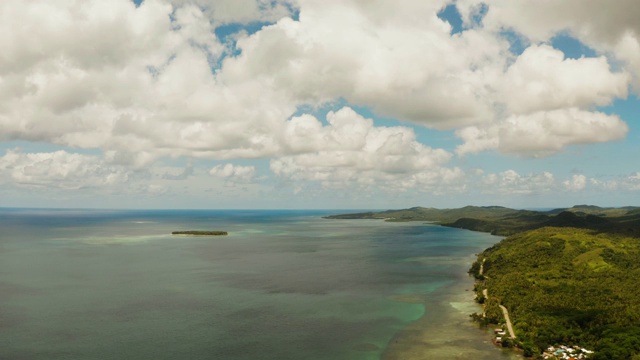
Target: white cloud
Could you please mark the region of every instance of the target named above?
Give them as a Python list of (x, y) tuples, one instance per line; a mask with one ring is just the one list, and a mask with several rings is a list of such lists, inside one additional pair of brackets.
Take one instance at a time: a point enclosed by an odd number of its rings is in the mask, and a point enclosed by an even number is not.
[(640, 24), (637, 20), (640, 15), (640, 7), (636, 0), (621, 0), (610, 2), (599, 0), (584, 0), (548, 1), (542, 2), (534, 0), (513, 1), (509, 0), (457, 0), (456, 5), (469, 23), (471, 10), (482, 4), (488, 5), (488, 12), (482, 22), (485, 29), (496, 32), (502, 29), (513, 29), (534, 43), (546, 42), (559, 33), (568, 33), (589, 46), (603, 53), (615, 56), (618, 60), (622, 60), (626, 70), (634, 75), (636, 90), (640, 89), (640, 52), (636, 50), (640, 45)]
[(565, 146), (573, 144), (583, 144), (603, 142), (623, 139), (628, 130), (628, 126), (616, 116), (607, 115), (602, 113), (582, 111), (574, 108), (536, 113), (526, 116), (512, 116), (506, 119), (506, 124), (500, 130), (500, 142), (499, 149), (504, 152), (523, 153), (530, 153), (536, 155), (542, 155), (559, 151)]
[(290, 15), (295, 6), (292, 1), (252, 0), (171, 0), (172, 4), (177, 7), (195, 5), (204, 10), (207, 15), (216, 25), (220, 25), (232, 23), (248, 23), (260, 21), (263, 22), (274, 22), (282, 18)]
[(245, 183), (250, 182), (254, 179), (256, 171), (255, 166), (240, 166), (228, 163), (224, 165), (218, 165), (212, 168), (209, 173), (213, 176), (223, 178), (229, 181), (234, 182), (238, 182)]
[[(577, 35), (589, 37), (602, 42), (611, 42), (630, 30), (640, 33), (640, 26), (637, 21), (640, 11), (636, 0), (622, 0), (606, 3), (601, 0), (567, 0), (560, 2), (542, 2), (534, 0), (521, 0), (516, 2), (508, 0), (458, 0), (456, 4), (459, 10), (469, 23), (469, 12), (475, 7), (482, 3), (488, 6), (488, 12), (483, 21), (484, 26), (491, 29), (498, 29), (502, 27), (513, 28), (537, 42), (545, 40), (564, 30), (570, 30)], [(606, 11), (602, 10), (606, 4)]]
[(486, 128), (471, 127), (459, 130), (456, 134), (466, 142), (457, 148), (458, 154), (472, 153), (495, 148), (501, 152), (537, 157), (546, 156), (560, 151), (566, 146), (576, 144), (586, 144), (619, 140), (625, 137), (628, 131), (628, 126), (616, 116), (597, 112), (582, 111), (576, 108), (548, 111), (542, 111), (525, 115), (512, 115), (499, 124)]
[[(295, 105), (265, 84), (253, 81), (230, 84), (220, 84), (210, 66), (225, 49), (214, 36), (212, 22), (200, 8), (193, 6), (180, 7), (172, 14), (172, 7), (160, 1), (145, 1), (137, 10), (129, 0), (115, 0), (107, 3), (93, 0), (78, 5), (73, 2), (1, 2), (0, 13), (14, 15), (0, 25), (0, 46), (8, 50), (0, 59), (0, 139), (5, 140), (28, 140), (82, 148), (99, 148), (120, 163), (144, 166), (161, 157), (193, 156), (215, 158), (256, 157), (268, 156), (278, 149), (273, 138), (288, 116), (295, 111)], [(18, 31), (25, 24), (30, 24), (29, 31)]]
[[(620, 118), (593, 110), (627, 95), (627, 86), (640, 68), (637, 21), (616, 4), (612, 11), (620, 15), (620, 22), (598, 14), (592, 0), (576, 14), (570, 14), (568, 5), (556, 4), (556, 13), (546, 3), (528, 13), (509, 1), (488, 1), (490, 10), (484, 23), (452, 36), (450, 26), (435, 15), (448, 1), (408, 1), (398, 4), (380, 0), (280, 1), (252, 0), (147, 0), (137, 9), (130, 0), (32, 1), (7, 0), (0, 2), (0, 48), (0, 141), (27, 141), (60, 145), (68, 149), (98, 149), (103, 158), (71, 153), (7, 153), (3, 158), (4, 181), (70, 188), (106, 185), (98, 174), (102, 171), (128, 176), (158, 164), (164, 158), (198, 158), (230, 161), (243, 158), (270, 159), (273, 174), (300, 184), (311, 180), (329, 188), (351, 184), (364, 188), (387, 187), (428, 191), (461, 191), (466, 185), (464, 172), (450, 163), (454, 154), (419, 142), (410, 127), (380, 127), (354, 112), (355, 104), (372, 110), (376, 115), (409, 121), (433, 129), (453, 129), (463, 142), (457, 149), (458, 155), (489, 150), (525, 156), (543, 156), (562, 151), (566, 146), (619, 140), (627, 134), (627, 126)], [(548, 45), (548, 38), (565, 29), (599, 51), (601, 57), (570, 60)], [(237, 50), (229, 40), (223, 44), (214, 34), (218, 25), (256, 22), (274, 22), (252, 34), (236, 33)], [(513, 27), (534, 42), (520, 57), (509, 53), (508, 42), (496, 33), (503, 27)], [(228, 164), (210, 170), (212, 176), (251, 182), (256, 168)], [(298, 109), (330, 104), (345, 101), (351, 106), (328, 114), (326, 124), (309, 114), (296, 115)], [(51, 175), (39, 172), (30, 163), (50, 164)], [(478, 1), (460, 0), (457, 4), (464, 13)], [(611, 71), (613, 59), (623, 62), (621, 70)], [(300, 9), (299, 21), (292, 19), (293, 8)], [(494, 175), (506, 183), (509, 174)], [(148, 189), (157, 192), (169, 191), (157, 186)]]
[(58, 151), (50, 153), (24, 153), (19, 150), (8, 150), (4, 156), (0, 157), (0, 179), (24, 186), (40, 186), (68, 189), (115, 187), (122, 185), (128, 182), (132, 176), (132, 172), (121, 167), (109, 165), (96, 156), (85, 155), (69, 153), (65, 151)]
[(449, 25), (435, 15), (444, 2), (407, 2), (400, 6), (382, 1), (369, 2), (366, 7), (359, 1), (301, 1), (300, 22), (286, 18), (251, 36), (240, 40), (238, 44), (243, 53), (237, 58), (227, 59), (222, 76), (225, 81), (244, 81), (249, 78), (266, 78), (281, 90), (289, 92), (301, 103), (321, 103), (342, 97), (353, 103), (371, 106), (381, 114), (412, 121), (431, 127), (449, 128), (464, 124), (483, 122), (492, 117), (492, 110), (486, 99), (489, 95), (484, 85), (489, 78), (498, 72), (504, 62), (503, 53), (507, 45), (474, 30), (451, 38)]
[(627, 186), (630, 190), (640, 190), (640, 172), (636, 172), (626, 177), (625, 182)]
[(568, 190), (573, 191), (581, 191), (585, 189), (587, 184), (587, 177), (581, 174), (576, 174), (578, 175), (573, 175), (571, 179), (564, 181), (563, 184)]
[(562, 52), (547, 45), (533, 46), (526, 49), (507, 70), (502, 87), (503, 98), (508, 108), (515, 113), (527, 113), (545, 110), (551, 110), (575, 107), (582, 108), (588, 108), (594, 105), (601, 106), (608, 105), (614, 98), (626, 98), (629, 78), (626, 73), (611, 73), (606, 57), (602, 56), (597, 58), (565, 59)]
[[(293, 126), (286, 120), (303, 104), (317, 105), (340, 98), (373, 108), (378, 114), (408, 120), (433, 128), (458, 130), (463, 140), (472, 139), (462, 146), (459, 154), (498, 147), (507, 152), (519, 151), (496, 143), (495, 129), (510, 132), (512, 112), (503, 113), (502, 107), (517, 113), (590, 108), (626, 95), (627, 75), (610, 73), (606, 58), (567, 60), (548, 46), (533, 46), (507, 68), (511, 60), (506, 41), (479, 27), (451, 37), (450, 26), (435, 15), (446, 2), (408, 2), (399, 7), (379, 0), (364, 5), (357, 1), (300, 1), (295, 4), (246, 0), (246, 7), (227, 1), (172, 2), (146, 1), (137, 9), (129, 0), (117, 0), (107, 3), (89, 0), (76, 7), (75, 2), (8, 1), (1, 4), (10, 21), (0, 23), (0, 45), (7, 50), (0, 62), (0, 104), (0, 133), (3, 139), (48, 142), (64, 146), (102, 149), (114, 162), (141, 167), (163, 157), (182, 156), (221, 159), (260, 158), (299, 153), (312, 146), (299, 139), (281, 136)], [(248, 22), (258, 20), (280, 20), (251, 35), (241, 35), (237, 45), (241, 55), (233, 56), (212, 32), (218, 25), (231, 22)], [(557, 146), (555, 141), (538, 141), (539, 152), (556, 152), (567, 143), (590, 142), (590, 137), (579, 134)], [(300, 9), (299, 22), (287, 17), (293, 4)], [(211, 66), (225, 54), (223, 67), (214, 71)], [(32, 23), (28, 37), (16, 29)], [(524, 125), (525, 118), (516, 121), (514, 132)], [(576, 121), (572, 129), (579, 129), (586, 121)], [(591, 77), (579, 76), (587, 71)]]
[(640, 94), (640, 33), (636, 32), (626, 32), (613, 47), (613, 52), (619, 60), (620, 60), (626, 65), (626, 69), (633, 75), (633, 84), (636, 94)]
[(271, 161), (271, 169), (275, 174), (293, 181), (311, 181), (318, 182), (329, 188), (348, 186), (366, 187), (386, 186), (397, 191), (402, 191), (412, 188), (419, 188), (426, 191), (455, 186), (462, 180), (464, 174), (459, 168), (447, 168), (443, 166), (451, 159), (452, 154), (440, 149), (432, 149), (417, 142), (411, 129), (403, 127), (375, 127), (370, 119), (365, 119), (350, 108), (346, 107), (336, 112), (330, 112), (327, 116), (328, 125), (324, 126), (316, 119), (309, 115), (293, 118), (289, 123), (285, 132), (286, 142), (291, 152), (298, 152), (302, 154), (281, 157)]
[(629, 191), (636, 191), (640, 190), (640, 172), (635, 172), (628, 175), (614, 177), (613, 179), (603, 180), (598, 179), (594, 178), (589, 179), (591, 185), (605, 191), (614, 191), (618, 190)]
[(493, 173), (482, 176), (481, 180), (480, 189), (485, 193), (493, 194), (528, 195), (543, 193), (553, 191), (557, 185), (554, 175), (550, 172), (534, 173), (526, 175), (522, 175), (515, 171), (510, 169), (499, 173)]
[(607, 191), (612, 191), (617, 190), (620, 188), (620, 184), (618, 180), (614, 179), (608, 180), (602, 180), (594, 178), (589, 178), (589, 185), (594, 188), (598, 188)]

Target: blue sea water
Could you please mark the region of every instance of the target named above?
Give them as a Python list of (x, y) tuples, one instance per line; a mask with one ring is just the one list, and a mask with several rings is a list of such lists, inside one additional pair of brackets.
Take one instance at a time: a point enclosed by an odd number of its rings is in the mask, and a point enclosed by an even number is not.
[[(472, 280), (465, 274), (476, 253), (500, 240), (485, 234), (421, 223), (391, 223), (374, 220), (329, 220), (321, 217), (337, 211), (222, 211), (188, 210), (138, 211), (1, 209), (0, 214), (0, 359), (102, 359), (306, 359), (349, 360), (364, 359), (481, 359), (514, 358), (513, 354), (500, 351), (489, 342), (490, 335), (470, 322), (468, 314), (478, 310), (472, 299)], [(175, 230), (228, 230), (229, 236), (209, 237), (172, 236)]]

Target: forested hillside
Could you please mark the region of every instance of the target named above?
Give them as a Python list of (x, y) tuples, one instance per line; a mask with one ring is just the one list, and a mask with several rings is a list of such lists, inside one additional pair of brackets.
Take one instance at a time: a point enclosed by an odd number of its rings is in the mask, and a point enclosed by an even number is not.
[(518, 210), (497, 206), (469, 206), (452, 209), (443, 209), (416, 207), (408, 209), (346, 214), (328, 216), (329, 219), (383, 219), (387, 221), (429, 221), (438, 223), (444, 226), (460, 228), (506, 236), (521, 232), (549, 226), (586, 228), (603, 232), (612, 232), (640, 237), (640, 208), (634, 207), (608, 208), (588, 205), (579, 205), (569, 208), (556, 209), (549, 211)]
[[(549, 345), (567, 345), (583, 347), (597, 351), (589, 359), (627, 359), (640, 360), (640, 207), (605, 208), (589, 205), (578, 205), (573, 207), (542, 211), (518, 210), (495, 206), (481, 207), (471, 206), (455, 209), (416, 208), (331, 216), (335, 219), (384, 219), (388, 221), (432, 221), (443, 225), (510, 236), (480, 254), (470, 271), (480, 281), (475, 285), (479, 302), (484, 303), (484, 314), (473, 316), (484, 323), (496, 323), (502, 321), (503, 313), (499, 305), (507, 306), (516, 331), (516, 340), (506, 339), (502, 344), (509, 346), (514, 343), (523, 348), (527, 356), (539, 356)], [(486, 288), (489, 296), (485, 298), (482, 292)]]
[(549, 345), (560, 344), (578, 345), (596, 350), (591, 359), (640, 359), (640, 264), (640, 239), (633, 237), (578, 228), (545, 227), (511, 236), (480, 254), (477, 262), (471, 269), (478, 275), (479, 264), (484, 259), (484, 280), (479, 289), (488, 288), (489, 300), (488, 316), (500, 317), (494, 306), (499, 303), (508, 308), (519, 341), (528, 353), (538, 354)]

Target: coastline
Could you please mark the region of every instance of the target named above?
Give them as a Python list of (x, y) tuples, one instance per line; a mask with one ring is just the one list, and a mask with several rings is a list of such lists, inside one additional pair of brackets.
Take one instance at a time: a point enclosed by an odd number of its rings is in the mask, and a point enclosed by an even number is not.
[[(469, 269), (476, 260), (478, 254), (500, 242), (506, 235), (500, 234), (482, 229), (459, 227), (437, 221), (427, 221), (423, 219), (404, 219), (400, 221), (393, 221), (394, 218), (358, 217), (363, 214), (356, 214), (354, 218), (352, 215), (329, 217), (324, 218), (352, 220), (359, 219), (381, 220), (389, 223), (404, 222), (415, 222), (445, 229), (455, 229), (473, 234), (488, 236), (493, 239), (470, 253), (450, 258), (443, 263), (455, 263), (460, 274), (453, 283), (437, 291), (441, 293), (436, 301), (438, 305), (434, 307), (432, 299), (420, 303), (425, 307), (422, 316), (397, 332), (381, 350), (380, 359), (387, 360), (419, 360), (478, 359), (493, 360), (497, 359), (522, 360), (523, 355), (512, 348), (504, 348), (495, 342), (495, 335), (490, 327), (483, 326), (472, 320), (471, 315), (483, 311), (483, 306), (476, 301), (474, 287), (477, 281), (469, 273)], [(439, 263), (444, 259), (435, 258), (415, 259), (421, 261), (435, 261)], [(424, 295), (416, 294), (416, 299)], [(468, 244), (473, 244), (473, 237)]]
[[(482, 317), (474, 313), (473, 318), (479, 320), (478, 325), (490, 322), (506, 323), (493, 342), (520, 354), (517, 358), (539, 354), (560, 343), (560, 353), (568, 347), (585, 356), (597, 352), (599, 357), (627, 359), (640, 354), (640, 345), (632, 340), (638, 339), (637, 319), (632, 316), (640, 306), (634, 287), (635, 278), (628, 275), (638, 270), (638, 258), (640, 252), (637, 241), (640, 236), (640, 207), (605, 208), (591, 205), (576, 205), (569, 208), (559, 208), (548, 211), (520, 210), (496, 206), (467, 206), (455, 209), (415, 208), (330, 216), (335, 219), (383, 219), (390, 222), (401, 222), (435, 220), (441, 226), (510, 237), (505, 241), (486, 245), (478, 254), (491, 257), (490, 282), (503, 298), (486, 296)], [(517, 340), (509, 320), (511, 310), (523, 325)], [(445, 357), (437, 354), (416, 356), (415, 359), (452, 358), (456, 356), (454, 346)], [(478, 272), (480, 265), (472, 260), (467, 269), (480, 279)], [(561, 305), (564, 311), (537, 311), (542, 306), (554, 309)], [(620, 299), (616, 308), (611, 306), (611, 298)], [(399, 358), (414, 359), (410, 353)], [(482, 288), (474, 289), (481, 298)]]
[[(397, 333), (382, 350), (380, 360), (423, 360), (478, 359), (493, 360), (497, 359), (514, 360), (523, 358), (521, 354), (515, 352), (511, 349), (505, 349), (496, 345), (492, 331), (489, 327), (482, 327), (471, 319), (470, 315), (475, 312), (482, 311), (482, 306), (476, 302), (473, 289), (476, 281), (468, 272), (469, 268), (477, 258), (477, 254), (468, 254), (462, 258), (454, 260), (460, 267), (460, 274), (454, 282), (438, 290), (440, 299), (436, 308), (428, 308), (427, 303), (423, 302), (425, 309), (422, 316)], [(486, 232), (466, 229), (460, 230), (489, 235), (496, 240), (488, 246), (494, 245), (502, 240), (504, 236), (490, 234)], [(433, 332), (434, 324), (438, 326), (439, 331)], [(450, 228), (439, 224), (428, 225)]]
[[(437, 305), (429, 309), (425, 303), (425, 311), (421, 317), (397, 333), (390, 341), (384, 349), (381, 355), (382, 360), (418, 360), (483, 359), (487, 360), (496, 359), (523, 359), (520, 355), (508, 350), (496, 347), (492, 340), (493, 336), (489, 328), (483, 328), (470, 319), (469, 314), (479, 311), (481, 307), (474, 299), (473, 285), (475, 280), (464, 273), (459, 280), (443, 289)], [(434, 333), (434, 325), (439, 330)]]

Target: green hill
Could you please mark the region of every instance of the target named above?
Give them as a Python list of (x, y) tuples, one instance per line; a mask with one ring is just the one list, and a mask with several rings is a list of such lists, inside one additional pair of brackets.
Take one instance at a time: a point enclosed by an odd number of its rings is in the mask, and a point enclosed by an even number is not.
[(586, 215), (594, 215), (603, 217), (614, 216), (614, 217), (626, 215), (627, 213), (640, 210), (640, 208), (628, 206), (615, 208), (616, 207), (602, 207), (591, 205), (576, 205), (570, 208), (562, 208), (556, 209), (546, 212), (548, 214), (555, 215), (565, 211)]
[[(332, 219), (384, 219), (388, 221), (432, 221), (442, 225), (511, 236), (481, 253), (469, 271), (480, 281), (476, 287), (479, 302), (484, 303), (486, 317), (473, 315), (482, 322), (499, 322), (503, 316), (498, 304), (508, 307), (515, 328), (518, 346), (524, 349), (526, 355), (537, 356), (550, 345), (574, 345), (596, 350), (590, 359), (623, 359), (640, 360), (640, 291), (637, 286), (640, 275), (640, 207), (604, 208), (591, 205), (577, 205), (573, 207), (542, 212), (512, 209), (494, 206), (485, 207), (469, 206), (457, 209), (440, 209), (416, 207), (411, 209), (328, 216)], [(489, 297), (485, 299), (481, 291), (488, 288)]]
[(517, 337), (526, 349), (535, 354), (550, 345), (559, 344), (580, 345), (597, 351), (591, 359), (636, 359), (640, 353), (640, 296), (637, 285), (640, 274), (640, 242), (637, 238), (570, 227), (546, 227), (511, 236), (480, 254), (478, 260), (484, 259), (484, 284), (488, 289), (492, 302), (505, 305), (509, 309)]
[(470, 218), (484, 220), (495, 220), (500, 219), (506, 216), (513, 216), (525, 214), (536, 214), (545, 215), (534, 211), (518, 210), (497, 206), (488, 206), (484, 207), (472, 206), (466, 206), (461, 208), (447, 209), (443, 209), (416, 207), (408, 209), (396, 210), (391, 210), (379, 212), (369, 212), (326, 216), (326, 218), (333, 219), (384, 219), (388, 221), (431, 221), (443, 223), (451, 223), (463, 218)]
[(551, 211), (545, 212), (512, 209), (498, 206), (488, 206), (484, 207), (470, 206), (454, 209), (442, 209), (418, 207), (407, 209), (334, 215), (325, 217), (331, 219), (382, 219), (388, 221), (426, 221), (435, 222), (444, 226), (460, 228), (506, 236), (547, 226), (585, 228), (609, 233), (613, 232), (627, 235), (640, 237), (640, 207), (605, 208), (589, 205), (578, 205), (571, 208), (556, 209)]

